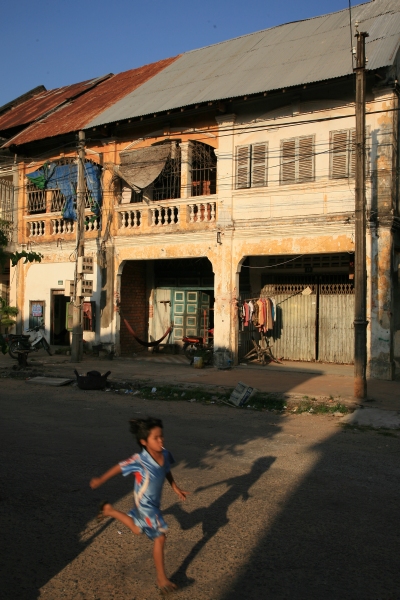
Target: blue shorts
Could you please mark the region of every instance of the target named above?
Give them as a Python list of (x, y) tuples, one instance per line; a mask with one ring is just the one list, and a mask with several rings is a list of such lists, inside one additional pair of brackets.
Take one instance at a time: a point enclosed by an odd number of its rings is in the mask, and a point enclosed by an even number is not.
[(164, 520), (162, 516), (161, 512), (156, 513), (156, 512), (146, 515), (140, 513), (135, 509), (133, 509), (127, 514), (132, 518), (134, 522), (149, 539), (154, 540), (162, 535), (166, 534), (168, 530), (168, 526)]

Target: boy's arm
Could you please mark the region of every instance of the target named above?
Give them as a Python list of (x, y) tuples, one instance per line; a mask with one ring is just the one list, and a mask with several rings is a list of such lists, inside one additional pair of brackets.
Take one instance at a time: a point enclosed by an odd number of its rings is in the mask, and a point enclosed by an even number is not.
[(102, 475), (103, 476), (92, 478), (89, 485), (93, 489), (95, 489), (99, 487), (111, 478), (116, 475), (121, 473), (123, 471), (122, 470), (119, 464), (117, 464)]
[(166, 479), (170, 484), (173, 490), (178, 496), (182, 501), (186, 500), (186, 497), (189, 492), (180, 489), (177, 485), (175, 481), (171, 472), (166, 473)]

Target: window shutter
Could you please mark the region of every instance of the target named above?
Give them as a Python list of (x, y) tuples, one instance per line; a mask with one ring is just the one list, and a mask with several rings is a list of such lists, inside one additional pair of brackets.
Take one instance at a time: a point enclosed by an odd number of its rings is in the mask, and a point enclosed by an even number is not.
[(264, 142), (264, 144), (254, 144), (252, 148), (252, 161), (251, 184), (252, 187), (262, 187), (267, 185), (267, 146)]
[(281, 177), (281, 181), (284, 183), (291, 183), (295, 182), (296, 150), (296, 139), (288, 140), (282, 142), (282, 154)]
[(298, 165), (298, 181), (300, 182), (313, 180), (314, 176), (313, 167), (314, 163), (313, 150), (313, 136), (299, 138)]
[(242, 146), (237, 148), (237, 165), (236, 184), (236, 188), (240, 189), (243, 188), (248, 188), (250, 184), (250, 146)]
[(331, 178), (344, 178), (348, 177), (348, 130), (344, 131), (332, 132), (331, 145)]
[(355, 170), (356, 150), (356, 131), (354, 130), (350, 130), (350, 162), (350, 171), (349, 176), (354, 178), (355, 174)]

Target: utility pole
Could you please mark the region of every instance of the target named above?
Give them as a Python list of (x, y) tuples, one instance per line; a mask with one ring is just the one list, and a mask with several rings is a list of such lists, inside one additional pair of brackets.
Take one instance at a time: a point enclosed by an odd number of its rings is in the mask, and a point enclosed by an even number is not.
[(355, 340), (354, 355), (354, 397), (362, 399), (367, 397), (366, 369), (367, 359), (366, 328), (368, 323), (366, 319), (366, 299), (367, 285), (366, 262), (366, 208), (365, 185), (365, 112), (366, 78), (365, 67), (366, 63), (365, 54), (365, 39), (369, 33), (357, 31), (355, 36), (357, 40), (356, 65), (354, 69), (356, 76), (356, 146), (355, 169), (355, 304), (354, 327)]
[(82, 283), (84, 275), (78, 267), (79, 258), (84, 256), (85, 213), (85, 179), (84, 172), (85, 150), (85, 133), (79, 130), (78, 147), (77, 191), (77, 213), (76, 252), (75, 284), (74, 289), (73, 318), (73, 324), (71, 354), (71, 362), (81, 362), (83, 355), (83, 296), (77, 294), (82, 294)]

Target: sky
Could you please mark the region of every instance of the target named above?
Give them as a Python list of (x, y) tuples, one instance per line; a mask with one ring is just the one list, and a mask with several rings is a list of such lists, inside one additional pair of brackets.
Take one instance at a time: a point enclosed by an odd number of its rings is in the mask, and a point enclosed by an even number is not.
[[(35, 0), (20, 0), (16, 2), (3, 2), (0, 11), (2, 26), (1, 40), (2, 44), (0, 107), (38, 85), (51, 89), (97, 77), (109, 73), (117, 73), (191, 50), (285, 23), (305, 19), (348, 8), (349, 0), (200, 0), (107, 0)], [(351, 7), (361, 3), (357, 0), (351, 0)]]

